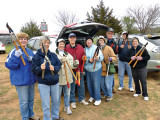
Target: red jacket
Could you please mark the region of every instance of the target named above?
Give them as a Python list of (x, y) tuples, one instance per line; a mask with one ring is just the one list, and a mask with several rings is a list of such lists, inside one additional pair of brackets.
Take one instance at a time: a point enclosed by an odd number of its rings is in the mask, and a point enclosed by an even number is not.
[(65, 51), (69, 53), (73, 56), (73, 57), (75, 61), (75, 57), (76, 55), (76, 59), (79, 60), (79, 65), (76, 70), (75, 68), (74, 71), (77, 71), (79, 67), (80, 71), (82, 71), (82, 64), (83, 62), (82, 57), (85, 53), (84, 49), (81, 45), (77, 44), (76, 45), (74, 48), (70, 46), (70, 44), (69, 44), (67, 45), (66, 46)]

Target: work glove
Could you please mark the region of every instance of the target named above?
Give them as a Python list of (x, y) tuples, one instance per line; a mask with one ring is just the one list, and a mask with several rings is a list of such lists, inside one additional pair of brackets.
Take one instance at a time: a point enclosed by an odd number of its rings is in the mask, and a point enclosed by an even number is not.
[(79, 61), (77, 60), (76, 59), (73, 63), (74, 67), (77, 67), (79, 65)]
[(15, 55), (16, 57), (20, 57), (22, 54), (22, 52), (20, 48), (19, 50), (17, 50), (15, 51)]
[(112, 60), (111, 56), (109, 59), (109, 62), (113, 61)]
[(61, 62), (62, 63), (67, 61), (66, 57), (62, 57), (60, 60)]
[(133, 60), (136, 60), (136, 57), (134, 56), (132, 56), (131, 59), (131, 60), (135, 61)]
[(137, 60), (142, 60), (144, 58), (137, 56)]
[(32, 56), (28, 56), (27, 60), (30, 62), (31, 62), (33, 57)]
[(82, 59), (85, 63), (87, 61), (87, 57), (88, 56), (84, 55), (83, 54)]
[(92, 58), (90, 58), (89, 61), (91, 63), (93, 63), (94, 59)]
[(99, 60), (100, 57), (99, 56), (95, 56), (95, 60)]

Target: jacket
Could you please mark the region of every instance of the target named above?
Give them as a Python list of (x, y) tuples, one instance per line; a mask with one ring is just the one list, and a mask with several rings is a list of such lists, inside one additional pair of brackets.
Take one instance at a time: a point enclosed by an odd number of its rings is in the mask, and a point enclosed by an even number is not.
[[(129, 49), (128, 48), (128, 40), (125, 44), (124, 42), (124, 48), (120, 48), (120, 47), (123, 43), (123, 41), (119, 43), (119, 47), (118, 50), (119, 54), (118, 57), (119, 55), (119, 60), (123, 62), (127, 62), (126, 57), (128, 53)], [(132, 44), (129, 40), (129, 44), (131, 45), (132, 48)]]
[[(31, 68), (32, 62), (29, 62), (27, 59), (27, 57), (20, 47), (19, 48), (22, 52), (22, 56), (26, 64), (25, 66), (24, 66), (20, 57), (15, 56), (15, 54), (16, 48), (14, 47), (9, 54), (6, 60), (5, 65), (10, 71), (10, 80), (12, 85), (20, 86), (31, 85), (35, 84), (36, 80), (35, 77), (31, 71)], [(30, 49), (26, 47), (25, 49), (29, 56), (33, 56), (35, 54)]]
[[(66, 75), (65, 72), (64, 63), (62, 63), (60, 71), (58, 72), (59, 76), (59, 85), (67, 85)], [(65, 55), (68, 62), (71, 68), (75, 68), (73, 66), (73, 58), (70, 54), (65, 51), (64, 50), (64, 55)], [(73, 82), (73, 79), (72, 74), (66, 62), (65, 63), (67, 74), (69, 84)], [(58, 51), (58, 49), (56, 49), (56, 54), (59, 59), (62, 59), (63, 56), (60, 55)]]
[(61, 67), (61, 63), (56, 54), (49, 51), (51, 50), (48, 50), (47, 56), (49, 59), (51, 63), (52, 66), (53, 64), (54, 68), (54, 75), (52, 75), (49, 67), (49, 63), (47, 62), (46, 61), (46, 66), (45, 70), (44, 79), (42, 79), (42, 75), (41, 64), (45, 63), (44, 62), (44, 53), (42, 53), (41, 49), (38, 49), (37, 53), (33, 56), (32, 63), (32, 71), (36, 76), (37, 74), (38, 83), (41, 84), (50, 85), (54, 85), (58, 83), (59, 81), (59, 77), (58, 73)]
[[(136, 60), (131, 63), (130, 65), (132, 69), (137, 69), (142, 68), (147, 66), (147, 63), (150, 58), (150, 55), (149, 55), (147, 50), (145, 49), (141, 57), (142, 57), (142, 60), (137, 62), (136, 66), (133, 68), (133, 66)], [(136, 54), (141, 48), (142, 47), (138, 45), (136, 49), (133, 47), (128, 51), (128, 56), (127, 54), (126, 58), (129, 63), (131, 61), (131, 57), (136, 55)]]
[(106, 45), (110, 46), (113, 50), (116, 55), (118, 52), (117, 45), (114, 39), (112, 38), (110, 41), (107, 37), (107, 41)]
[(98, 60), (97, 59), (96, 65), (94, 71), (93, 69), (95, 61), (95, 59), (93, 63), (91, 63), (90, 64), (89, 59), (93, 58), (95, 51), (97, 48), (97, 46), (93, 44), (92, 44), (90, 48), (86, 47), (85, 50), (86, 48), (86, 52), (87, 60), (84, 65), (84, 69), (89, 72), (93, 72), (97, 71), (102, 67), (101, 62), (101, 60), (102, 62), (104, 58), (101, 50), (99, 50), (99, 54), (97, 55), (101, 58)]
[(102, 76), (106, 76), (107, 75), (107, 71), (106, 64), (110, 63), (109, 62), (109, 57), (113, 58), (112, 59), (112, 62), (115, 62), (117, 58), (117, 57), (114, 52), (112, 48), (110, 46), (106, 45), (102, 47), (102, 51), (104, 58), (104, 60), (102, 62)]
[(82, 57), (85, 53), (84, 49), (81, 45), (77, 44), (76, 45), (75, 47), (71, 47), (71, 46), (69, 43), (67, 46), (66, 44), (65, 51), (67, 52), (73, 56), (73, 57), (75, 61), (75, 56), (76, 58), (79, 62), (79, 66), (75, 69), (73, 70), (76, 71), (78, 70), (79, 67), (80, 71), (82, 71), (82, 64), (83, 62)]

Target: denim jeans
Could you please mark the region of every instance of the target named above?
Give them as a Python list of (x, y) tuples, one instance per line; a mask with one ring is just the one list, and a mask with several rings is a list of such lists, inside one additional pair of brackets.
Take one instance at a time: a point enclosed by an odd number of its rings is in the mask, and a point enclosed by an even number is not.
[[(69, 101), (70, 103), (70, 88), (67, 87), (67, 85), (60, 85), (59, 88), (59, 105), (60, 107), (61, 98), (61, 94), (63, 89), (64, 99), (65, 107), (66, 107), (70, 106)], [(70, 86), (70, 85), (69, 84), (69, 86)]]
[(113, 87), (113, 82), (114, 78), (113, 80), (114, 74), (111, 75), (106, 76), (102, 76), (101, 87), (102, 90), (105, 96), (112, 97), (113, 97), (112, 90), (113, 90), (112, 85)]
[[(70, 102), (76, 102), (75, 95), (75, 88), (77, 85), (78, 93), (78, 102), (81, 102), (85, 97), (85, 90), (84, 79), (84, 75), (80, 73), (81, 78), (80, 82), (80, 86), (79, 87), (76, 83), (75, 85), (75, 80), (73, 76), (73, 82), (71, 83), (71, 87), (70, 98)], [(76, 75), (76, 72), (73, 73)]]
[(128, 75), (129, 79), (128, 87), (130, 88), (134, 87), (132, 85), (133, 78), (132, 80), (132, 75), (131, 68), (128, 64), (128, 62), (123, 62), (119, 60), (118, 63), (118, 71), (119, 83), (119, 87), (124, 87), (123, 81), (124, 79), (125, 70), (126, 70)]
[(141, 82), (142, 90), (142, 94), (145, 98), (146, 97), (148, 96), (147, 89), (147, 80), (146, 82), (147, 74), (147, 70), (145, 66), (144, 68), (134, 69), (132, 69), (133, 79), (134, 77), (135, 89), (137, 94), (141, 94), (141, 92), (140, 83), (138, 82)]
[(43, 113), (43, 120), (51, 120), (50, 115), (50, 95), (51, 97), (51, 114), (52, 120), (58, 119), (59, 117), (59, 106), (58, 102), (59, 94), (59, 83), (58, 83), (54, 85), (52, 85), (38, 84), (38, 88), (39, 90), (42, 103)]
[(28, 120), (30, 117), (34, 116), (33, 110), (34, 98), (34, 92), (35, 94), (34, 89), (34, 85), (27, 85), (25, 86), (15, 86), (16, 88), (16, 90), (18, 94), (20, 108), (22, 119), (23, 120)]
[(102, 68), (98, 69), (100, 70), (94, 72), (90, 72), (86, 71), (86, 75), (87, 85), (90, 96), (91, 97), (93, 97), (96, 101), (101, 100), (101, 95), (100, 90), (101, 80)]

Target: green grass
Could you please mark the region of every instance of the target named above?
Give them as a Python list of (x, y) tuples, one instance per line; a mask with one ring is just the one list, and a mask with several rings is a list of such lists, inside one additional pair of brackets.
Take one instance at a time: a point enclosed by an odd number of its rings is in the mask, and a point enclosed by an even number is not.
[(6, 45), (6, 53), (8, 53), (13, 49), (14, 45), (12, 44), (10, 45)]

